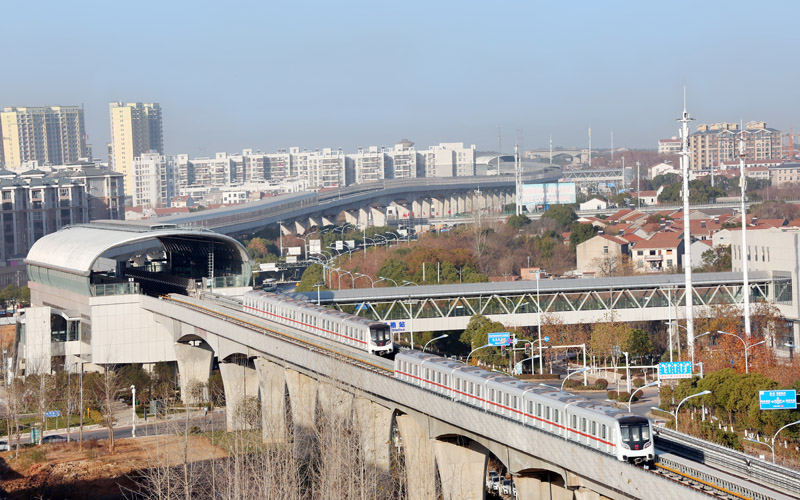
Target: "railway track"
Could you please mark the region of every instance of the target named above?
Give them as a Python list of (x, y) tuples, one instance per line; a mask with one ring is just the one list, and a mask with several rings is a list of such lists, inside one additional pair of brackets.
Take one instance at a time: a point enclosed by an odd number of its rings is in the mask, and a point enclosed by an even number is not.
[(208, 315), (281, 340), (334, 358), (340, 361), (354, 366), (393, 378), (394, 370), (392, 361), (375, 356), (331, 342), (287, 329), (260, 324), (258, 319), (235, 308), (242, 305), (235, 300), (226, 297), (206, 295), (205, 300), (212, 301), (222, 307), (223, 311), (210, 308), (196, 303), (187, 298), (179, 298), (169, 295), (164, 295), (161, 299), (177, 303)]

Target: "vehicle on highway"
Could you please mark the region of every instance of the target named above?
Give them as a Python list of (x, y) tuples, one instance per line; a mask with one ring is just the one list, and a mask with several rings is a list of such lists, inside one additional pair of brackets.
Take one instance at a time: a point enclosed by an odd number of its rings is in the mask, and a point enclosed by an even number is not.
[(66, 442), (67, 440), (65, 436), (59, 435), (50, 435), (42, 438), (42, 443), (47, 443)]
[(243, 296), (243, 310), (248, 313), (281, 324), (289, 325), (293, 328), (374, 354), (383, 355), (391, 354), (394, 350), (390, 328), (386, 323), (371, 320), (343, 312), (328, 309), (306, 301), (300, 301), (284, 295), (258, 291), (248, 291)]
[(510, 496), (512, 493), (512, 481), (509, 479), (503, 479), (501, 483), (500, 492), (503, 496), (504, 495)]
[(262, 291), (267, 292), (276, 292), (277, 290), (277, 280), (273, 278), (267, 278), (263, 280), (262, 285)]
[(8, 442), (6, 441), (0, 441), (0, 452), (5, 451), (10, 451), (10, 447)]
[(491, 490), (496, 490), (495, 484), (499, 481), (499, 477), (497, 472), (491, 469), (488, 473), (486, 480), (486, 489)]
[(619, 460), (638, 464), (652, 462), (655, 456), (652, 429), (649, 419), (635, 415), (624, 410), (575, 396), (557, 389), (530, 383), (496, 372), (491, 372), (456, 361), (420, 351), (406, 350), (398, 353), (394, 359), (395, 378), (450, 399), (514, 420), (520, 423), (586, 446), (605, 454), (614, 456)]

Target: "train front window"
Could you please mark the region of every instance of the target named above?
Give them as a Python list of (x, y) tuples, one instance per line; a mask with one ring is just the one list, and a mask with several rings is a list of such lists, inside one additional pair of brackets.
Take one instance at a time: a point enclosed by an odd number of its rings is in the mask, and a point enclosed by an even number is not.
[(645, 442), (650, 440), (650, 430), (648, 425), (637, 425), (623, 425), (620, 427), (622, 440), (627, 443), (638, 443)]
[(371, 331), (371, 339), (373, 344), (378, 346), (382, 346), (387, 345), (390, 341), (390, 336), (391, 334), (389, 328), (374, 328), (374, 327), (370, 329)]

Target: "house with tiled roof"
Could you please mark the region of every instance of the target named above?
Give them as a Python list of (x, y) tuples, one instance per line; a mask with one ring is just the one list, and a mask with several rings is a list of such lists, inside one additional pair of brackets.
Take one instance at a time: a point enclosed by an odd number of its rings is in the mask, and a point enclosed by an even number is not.
[(629, 257), (629, 242), (623, 238), (606, 234), (598, 234), (598, 235), (581, 243), (576, 246), (577, 268), (579, 272), (586, 273), (603, 274), (604, 271), (616, 265), (616, 263), (621, 262)]
[(671, 269), (675, 269), (681, 266), (681, 256), (684, 246), (683, 237), (683, 233), (673, 232), (657, 232), (648, 239), (636, 242), (631, 251), (631, 256), (634, 268), (638, 272), (644, 273), (651, 272), (662, 272)]

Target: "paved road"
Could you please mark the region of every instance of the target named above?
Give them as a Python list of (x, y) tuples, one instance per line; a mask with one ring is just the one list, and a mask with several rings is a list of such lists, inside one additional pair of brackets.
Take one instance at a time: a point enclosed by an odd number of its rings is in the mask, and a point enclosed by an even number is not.
[[(173, 434), (183, 432), (187, 424), (185, 418), (176, 415), (176, 418), (165, 421), (161, 420), (156, 422), (150, 421), (146, 424), (142, 421), (137, 422), (136, 431), (137, 437), (153, 435)], [(221, 410), (210, 413), (206, 416), (201, 415), (190, 417), (188, 425), (190, 429), (196, 425), (201, 431), (222, 430), (226, 428), (225, 412)], [(92, 429), (84, 428), (83, 436), (85, 440), (95, 439), (102, 440), (109, 438), (107, 429), (92, 425)], [(132, 425), (123, 425), (114, 427), (114, 439), (132, 438)], [(66, 429), (46, 432), (44, 436), (51, 436), (55, 435), (67, 437)], [(76, 441), (80, 438), (78, 427), (72, 427), (70, 439)], [(23, 444), (29, 442), (29, 438), (23, 434), (22, 440)]]

